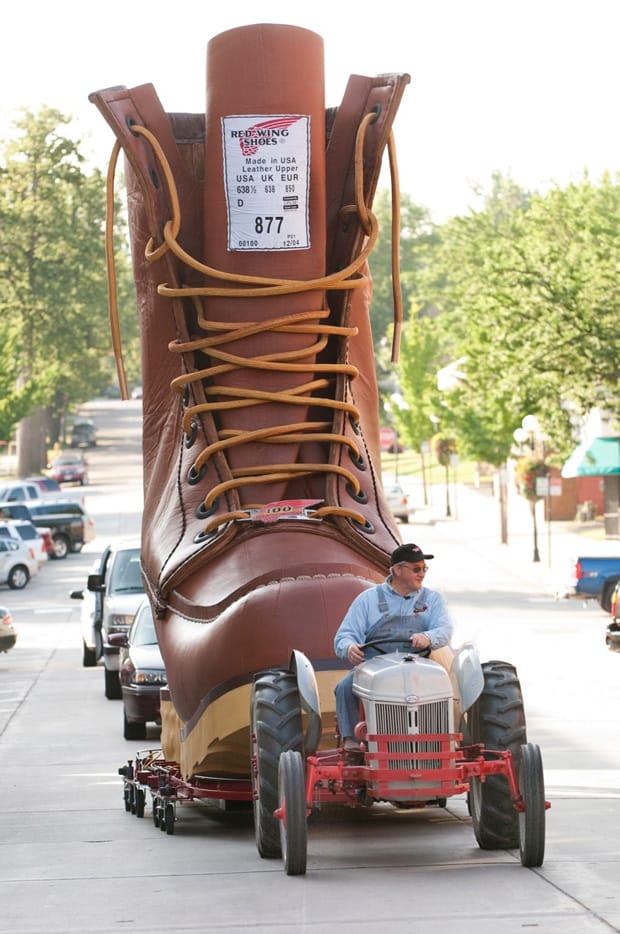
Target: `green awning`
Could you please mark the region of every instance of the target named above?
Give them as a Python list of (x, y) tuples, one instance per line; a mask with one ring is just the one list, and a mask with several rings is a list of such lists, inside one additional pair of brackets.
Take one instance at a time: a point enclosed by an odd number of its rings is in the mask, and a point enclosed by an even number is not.
[(601, 476), (620, 475), (620, 437), (602, 437), (583, 442), (578, 446), (562, 467), (561, 476), (565, 478), (571, 478), (583, 476)]

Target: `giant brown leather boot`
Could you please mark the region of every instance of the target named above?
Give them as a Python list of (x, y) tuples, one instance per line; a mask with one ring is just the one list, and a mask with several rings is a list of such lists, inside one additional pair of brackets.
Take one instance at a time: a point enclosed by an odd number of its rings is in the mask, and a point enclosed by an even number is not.
[(152, 86), (107, 89), (90, 96), (118, 137), (110, 177), (119, 148), (125, 153), (130, 231), (142, 337), (144, 513), (142, 531), (143, 573), (170, 685), (162, 706), (165, 757), (179, 761), (185, 778), (198, 773), (246, 777), (250, 770), (249, 712), (252, 675), (265, 668), (287, 667), (292, 649), (304, 651), (316, 669), (326, 733), (333, 724), (333, 687), (345, 672), (333, 652), (333, 635), (355, 595), (383, 579), (400, 535), (382, 493), (375, 365), (369, 318), (371, 293), (366, 261), (378, 233), (371, 207), (383, 155), (408, 75), (351, 76), (341, 107), (325, 111), (322, 39), (307, 30), (277, 24), (237, 28), (211, 39), (207, 50), (207, 115), (165, 114)]

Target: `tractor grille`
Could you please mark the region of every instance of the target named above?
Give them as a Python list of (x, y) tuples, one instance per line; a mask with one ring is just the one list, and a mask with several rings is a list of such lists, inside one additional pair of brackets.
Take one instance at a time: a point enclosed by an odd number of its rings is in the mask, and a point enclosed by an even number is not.
[[(449, 711), (449, 700), (443, 699), (438, 701), (422, 704), (415, 707), (403, 705), (379, 703), (375, 703), (376, 730), (378, 734), (445, 734), (450, 732)], [(441, 759), (418, 759), (416, 753), (440, 752), (441, 745), (439, 741), (416, 741), (413, 737), (411, 741), (390, 741), (387, 745), (388, 752), (412, 753), (411, 759), (402, 759), (388, 760), (388, 767), (393, 769), (412, 768), (441, 768), (442, 764)]]

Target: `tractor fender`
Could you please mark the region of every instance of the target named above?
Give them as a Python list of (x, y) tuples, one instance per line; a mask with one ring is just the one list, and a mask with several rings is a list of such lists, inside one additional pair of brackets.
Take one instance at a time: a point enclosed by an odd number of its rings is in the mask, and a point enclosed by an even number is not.
[(474, 703), (482, 692), (484, 685), (484, 675), (477, 650), (472, 643), (465, 643), (457, 651), (452, 662), (450, 673), (454, 695), (458, 701), (461, 713), (467, 711)]
[(305, 721), (304, 748), (306, 755), (311, 755), (317, 750), (322, 734), (322, 724), (318, 686), (313, 666), (307, 657), (300, 650), (293, 650), (290, 660), (289, 669), (296, 677), (301, 709), (306, 715)]

